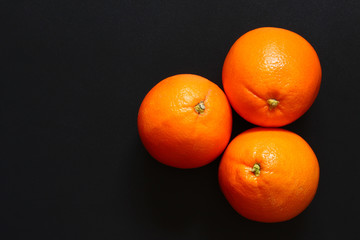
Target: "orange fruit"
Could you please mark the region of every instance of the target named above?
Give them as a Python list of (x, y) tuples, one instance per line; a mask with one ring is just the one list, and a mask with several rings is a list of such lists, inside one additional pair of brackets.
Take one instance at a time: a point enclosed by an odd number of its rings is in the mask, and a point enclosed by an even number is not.
[(145, 147), (150, 154), (160, 162), (169, 166), (180, 168), (193, 168), (200, 167), (209, 163), (214, 160), (221, 154), (228, 144), (230, 138), (232, 127), (232, 114), (230, 105), (223, 91), (214, 83), (198, 75), (186, 74), (180, 74), (165, 79), (160, 82), (154, 87), (150, 91), (145, 97), (140, 107), (138, 115), (138, 129), (140, 137)]
[(300, 214), (311, 202), (316, 192), (319, 179), (319, 167), (317, 159), (313, 151), (306, 141), (298, 135), (292, 132), (286, 130), (273, 128), (253, 128), (242, 133), (232, 140), (223, 155), (219, 168), (219, 182), (221, 189), (229, 203), (238, 213), (247, 218), (255, 221), (264, 222), (279, 222), (288, 220)]
[(248, 121), (259, 126), (274, 127), (284, 126), (294, 121), (304, 114), (310, 107), (314, 101), (319, 91), (321, 80), (321, 68), (318, 56), (313, 47), (301, 36), (291, 31), (279, 28), (269, 27), (263, 27), (248, 32), (242, 36), (234, 43), (226, 57), (223, 68), (223, 84), (225, 92), (232, 106), (238, 114)]

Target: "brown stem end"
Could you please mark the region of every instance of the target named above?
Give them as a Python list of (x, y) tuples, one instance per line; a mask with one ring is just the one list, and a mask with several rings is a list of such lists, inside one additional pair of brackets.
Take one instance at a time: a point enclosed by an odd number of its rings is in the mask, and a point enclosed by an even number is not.
[(205, 110), (205, 106), (204, 101), (200, 101), (194, 108), (195, 110), (198, 114), (202, 114)]

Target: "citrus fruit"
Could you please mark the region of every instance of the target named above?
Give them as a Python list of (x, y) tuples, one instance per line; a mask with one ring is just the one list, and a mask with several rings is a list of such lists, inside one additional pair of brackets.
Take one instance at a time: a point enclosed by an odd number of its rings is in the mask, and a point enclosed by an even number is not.
[(319, 178), (319, 167), (317, 159), (313, 151), (306, 141), (298, 135), (292, 132), (285, 130), (273, 128), (253, 128), (242, 133), (232, 140), (223, 155), (219, 168), (219, 182), (221, 189), (229, 203), (238, 213), (247, 218), (255, 221), (264, 222), (279, 222), (288, 220), (300, 214), (310, 203), (315, 195), (317, 189)]
[(196, 168), (207, 164), (216, 159), (223, 151), (226, 147), (230, 138), (232, 127), (232, 114), (230, 105), (224, 93), (216, 84), (201, 76), (189, 74), (179, 74), (165, 79), (160, 82), (154, 87), (150, 91), (143, 100), (138, 113), (138, 129), (140, 137), (145, 147), (152, 156), (160, 162), (169, 166), (180, 168)]
[(238, 114), (248, 121), (259, 126), (272, 127), (277, 127), (286, 125), (294, 121), (304, 114), (310, 107), (314, 101), (319, 91), (321, 80), (321, 68), (318, 56), (313, 47), (301, 36), (291, 31), (279, 28), (269, 27), (263, 27), (248, 32), (239, 38), (233, 45), (227, 55), (223, 67), (223, 84), (225, 92), (232, 106)]

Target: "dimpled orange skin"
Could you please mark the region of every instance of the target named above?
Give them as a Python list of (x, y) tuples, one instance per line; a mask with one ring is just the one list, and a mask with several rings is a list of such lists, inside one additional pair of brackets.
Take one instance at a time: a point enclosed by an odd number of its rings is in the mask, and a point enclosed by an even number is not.
[[(254, 128), (244, 132), (231, 141), (222, 158), (219, 169), (219, 183), (222, 191), (232, 207), (240, 214), (245, 217), (252, 220), (262, 222), (281, 222), (291, 219), (301, 213), (311, 202), (316, 192), (319, 179), (319, 167), (317, 159), (313, 151), (306, 141), (296, 134), (285, 130), (273, 128)], [(253, 168), (257, 162), (260, 166), (260, 171), (258, 176), (256, 176)]]
[[(310, 107), (314, 101), (319, 91), (322, 76), (320, 62), (316, 52), (310, 44), (301, 36), (291, 31), (279, 28), (269, 27), (265, 27), (249, 31), (238, 39), (231, 48), (225, 60), (223, 68), (223, 83), (224, 89), (232, 106), (238, 114), (248, 121), (259, 126), (270, 127), (277, 127), (286, 125), (294, 121), (304, 114)], [(278, 103), (277, 107), (271, 108), (268, 101), (270, 99), (275, 99)]]
[[(232, 114), (230, 105), (223, 91), (214, 83), (198, 75), (186, 74), (180, 74), (168, 78), (157, 84), (145, 97), (140, 107), (138, 115), (138, 130), (142, 141), (145, 147), (152, 156), (160, 162), (166, 165), (179, 168), (194, 168), (203, 166), (214, 160), (221, 154), (228, 144), (230, 138), (232, 127)], [(196, 112), (195, 107), (202, 101), (205, 109), (202, 113)]]

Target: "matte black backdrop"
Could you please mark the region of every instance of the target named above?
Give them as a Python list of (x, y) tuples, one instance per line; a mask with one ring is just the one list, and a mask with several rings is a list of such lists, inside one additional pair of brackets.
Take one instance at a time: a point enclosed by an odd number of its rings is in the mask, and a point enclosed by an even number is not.
[[(1, 200), (1, 239), (261, 239), (337, 239), (359, 235), (359, 198), (357, 194), (359, 187), (359, 111), (360, 1), (124, 1), (1, 1), (1, 54), (5, 61), (1, 66), (1, 120), (4, 143), (1, 148)], [(313, 106), (301, 119), (285, 127), (302, 136), (312, 147), (319, 159), (321, 171), (319, 189), (313, 202), (303, 213), (291, 221), (275, 224), (263, 224), (250, 221), (237, 214), (226, 201), (219, 189), (217, 178), (218, 159), (209, 165), (198, 169), (180, 170), (161, 165), (149, 156), (139, 140), (137, 129), (137, 112), (144, 95), (159, 81), (169, 76), (180, 73), (200, 74), (221, 86), (222, 65), (227, 52), (235, 40), (247, 31), (262, 26), (282, 27), (299, 33), (313, 45), (321, 60), (323, 75), (321, 90)], [(233, 137), (252, 126), (234, 113)]]

